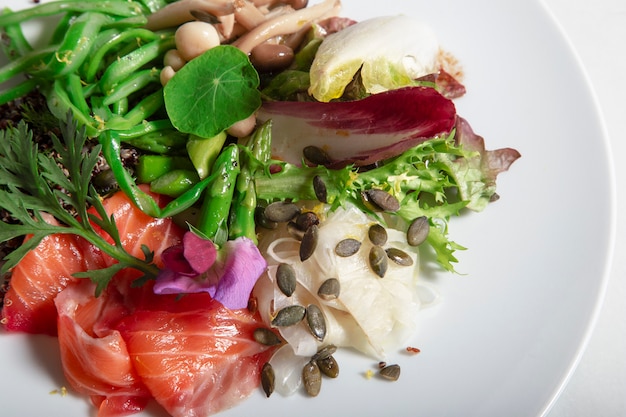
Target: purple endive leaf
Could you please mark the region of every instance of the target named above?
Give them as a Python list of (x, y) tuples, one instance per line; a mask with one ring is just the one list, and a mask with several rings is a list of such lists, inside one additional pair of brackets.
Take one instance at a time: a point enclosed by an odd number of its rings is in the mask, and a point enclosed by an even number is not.
[(324, 150), (332, 160), (330, 166), (335, 168), (351, 164), (362, 166), (395, 156), (424, 141), (434, 137), (447, 134), (455, 127), (456, 111), (454, 103), (431, 87), (408, 87), (372, 95), (362, 100), (343, 102), (265, 102), (256, 117), (262, 122), (272, 118), (272, 157), (297, 165), (301, 164), (303, 156), (303, 149), (308, 146), (315, 146)]
[(248, 305), (249, 297), (256, 282), (266, 268), (267, 264), (254, 242), (245, 237), (240, 237), (234, 240), (227, 241), (222, 249), (225, 254), (222, 265), (218, 265), (210, 272), (216, 272), (221, 276), (215, 294), (212, 296), (219, 301), (226, 307), (232, 309), (239, 309), (244, 308)]

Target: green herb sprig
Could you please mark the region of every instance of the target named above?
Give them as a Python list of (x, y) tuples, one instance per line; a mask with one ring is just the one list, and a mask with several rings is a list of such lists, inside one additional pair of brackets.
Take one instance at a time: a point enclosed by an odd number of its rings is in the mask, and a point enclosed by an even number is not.
[[(85, 128), (78, 129), (74, 120), (68, 114), (67, 121), (60, 123), (62, 139), (52, 134), (53, 152), (49, 155), (40, 152), (26, 123), (22, 121), (16, 126), (0, 132), (0, 207), (15, 219), (16, 223), (0, 222), (0, 241), (4, 242), (22, 236), (31, 236), (19, 248), (7, 255), (0, 271), (5, 272), (12, 268), (46, 236), (56, 233), (74, 234), (83, 238), (117, 261), (114, 265), (98, 270), (75, 274), (76, 277), (89, 277), (96, 285), (96, 295), (100, 294), (120, 269), (131, 268), (141, 271), (145, 278), (155, 277), (159, 270), (153, 262), (153, 253), (143, 246), (144, 259), (140, 259), (130, 254), (123, 248), (114, 217), (107, 214), (100, 197), (91, 184), (91, 176), (97, 162), (100, 144), (87, 151)], [(59, 224), (53, 224), (44, 220), (44, 213), (54, 217)], [(110, 244), (104, 236), (96, 231), (95, 227), (101, 228), (114, 242)], [(96, 214), (89, 210), (92, 206)]]

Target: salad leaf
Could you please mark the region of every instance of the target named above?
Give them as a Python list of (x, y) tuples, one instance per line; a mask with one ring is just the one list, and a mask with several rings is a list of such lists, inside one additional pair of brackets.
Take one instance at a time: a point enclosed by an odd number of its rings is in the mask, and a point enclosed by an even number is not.
[(356, 73), (360, 70), (363, 85), (368, 92), (372, 94), (416, 84), (416, 79), (434, 73), (438, 70), (437, 60), (439, 53), (439, 44), (432, 30), (426, 25), (407, 16), (384, 16), (362, 21), (326, 37), (320, 46), (310, 69), (310, 84), (309, 93), (319, 101), (327, 102), (341, 97), (346, 87), (352, 80)]
[(336, 167), (352, 164), (363, 166), (393, 157), (412, 147), (432, 137), (449, 134), (456, 122), (456, 109), (454, 103), (443, 96), (433, 88), (418, 86), (398, 89), (372, 95), (362, 100), (324, 102), (284, 102), (280, 101), (264, 103), (256, 117), (261, 121), (272, 119), (272, 157), (296, 164), (300, 164), (304, 147), (313, 146), (323, 149), (328, 156), (330, 165)]
[(254, 181), (258, 200), (286, 199), (293, 198), (304, 200), (315, 200), (316, 196), (313, 187), (313, 177), (320, 177), (325, 184), (329, 203), (336, 207), (349, 203), (376, 217), (381, 217), (380, 213), (374, 211), (362, 200), (361, 193), (372, 188), (382, 189), (393, 195), (401, 204), (401, 209), (394, 214), (407, 223), (420, 216), (428, 216), (431, 227), (427, 242), (435, 252), (439, 264), (448, 271), (454, 271), (453, 263), (457, 262), (454, 252), (465, 248), (447, 238), (447, 224), (450, 217), (458, 215), (460, 211), (468, 205), (469, 201), (457, 199), (451, 190), (460, 188), (453, 175), (456, 171), (456, 161), (477, 156), (475, 152), (465, 150), (455, 145), (455, 131), (446, 136), (433, 138), (407, 150), (398, 156), (383, 162), (376, 168), (360, 171), (355, 166), (347, 166), (341, 169), (329, 169), (323, 166), (310, 167), (306, 166), (299, 167), (291, 163), (272, 161), (274, 168), (271, 174), (268, 169), (263, 173), (257, 173)]
[(238, 121), (245, 119), (255, 112), (261, 105), (261, 95), (258, 88), (260, 82), (258, 74), (245, 54), (234, 46), (222, 45), (211, 49), (184, 65), (167, 84), (164, 89), (165, 106), (171, 122), (178, 130), (205, 138), (212, 138), (228, 128)]

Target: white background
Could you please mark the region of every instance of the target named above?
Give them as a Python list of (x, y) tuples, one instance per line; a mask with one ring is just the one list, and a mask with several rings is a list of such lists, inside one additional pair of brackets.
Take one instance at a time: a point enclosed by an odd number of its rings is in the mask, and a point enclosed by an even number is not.
[(626, 151), (624, 124), (626, 117), (626, 3), (622, 0), (544, 0), (576, 50), (588, 75), (603, 113), (611, 143), (617, 178), (617, 235), (614, 260), (605, 300), (586, 350), (568, 384), (546, 417), (626, 417), (626, 238), (626, 222), (622, 214), (626, 209), (626, 164), (623, 157)]

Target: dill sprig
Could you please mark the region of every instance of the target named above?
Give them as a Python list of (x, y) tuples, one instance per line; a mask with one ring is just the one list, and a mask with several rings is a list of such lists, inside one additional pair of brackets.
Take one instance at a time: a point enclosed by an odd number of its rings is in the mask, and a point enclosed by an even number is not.
[[(21, 246), (7, 255), (0, 271), (6, 272), (12, 268), (46, 236), (56, 233), (74, 234), (82, 237), (119, 262), (109, 267), (75, 274), (76, 277), (89, 278), (96, 284), (96, 295), (100, 294), (119, 270), (126, 268), (133, 268), (142, 272), (144, 279), (155, 277), (159, 270), (153, 263), (153, 253), (143, 246), (144, 259), (140, 259), (130, 254), (123, 248), (114, 217), (107, 214), (100, 197), (91, 183), (91, 176), (97, 162), (100, 144), (88, 150), (86, 144), (87, 136), (84, 128), (79, 129), (69, 114), (66, 122), (60, 122), (61, 138), (51, 134), (53, 144), (52, 153), (41, 153), (38, 146), (33, 140), (33, 133), (23, 121), (0, 132), (0, 207), (18, 222), (12, 223), (0, 222), (0, 241), (4, 242), (22, 236), (31, 236)], [(112, 244), (101, 234), (96, 231), (95, 226), (105, 232), (112, 239)], [(57, 224), (44, 220), (44, 212), (57, 220)], [(88, 211), (91, 206), (96, 213)]]

